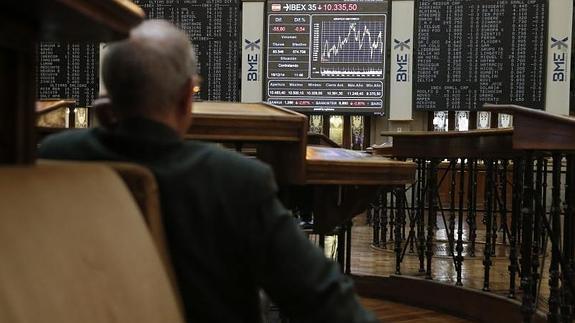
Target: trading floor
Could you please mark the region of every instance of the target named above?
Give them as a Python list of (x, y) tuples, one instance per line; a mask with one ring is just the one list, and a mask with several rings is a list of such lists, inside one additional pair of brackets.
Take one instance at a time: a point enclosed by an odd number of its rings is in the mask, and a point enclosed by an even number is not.
[(294, 322), (366, 323), (381, 322), (573, 322), (575, 318), (575, 158), (574, 1), (570, 0), (39, 0), (0, 3), (0, 323), (217, 322), (283, 323)]

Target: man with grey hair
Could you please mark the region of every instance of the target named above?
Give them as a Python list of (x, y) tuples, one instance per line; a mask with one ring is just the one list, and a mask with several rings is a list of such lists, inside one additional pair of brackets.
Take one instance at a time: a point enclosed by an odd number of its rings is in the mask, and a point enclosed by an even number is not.
[(40, 157), (58, 159), (129, 161), (150, 167), (158, 181), (163, 216), (170, 251), (188, 322), (257, 322), (261, 320), (258, 291), (262, 288), (293, 322), (375, 322), (374, 317), (360, 306), (352, 288), (352, 284), (323, 253), (309, 242), (277, 197), (277, 188), (270, 168), (259, 162), (211, 144), (182, 140), (191, 122), (193, 78), (196, 64), (192, 47), (185, 34), (167, 22), (150, 20), (143, 23), (131, 32), (129, 39), (109, 45), (103, 64), (103, 78), (111, 103), (114, 122), (108, 120), (106, 127), (66, 132), (48, 138), (40, 145)]

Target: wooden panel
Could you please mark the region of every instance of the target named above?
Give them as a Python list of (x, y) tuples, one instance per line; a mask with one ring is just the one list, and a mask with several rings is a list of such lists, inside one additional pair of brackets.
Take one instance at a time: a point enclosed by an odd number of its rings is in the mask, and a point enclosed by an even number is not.
[[(195, 139), (221, 141), (284, 141), (299, 142), (305, 139), (303, 134), (307, 133), (307, 118), (303, 115), (282, 108), (264, 104), (257, 104), (222, 102), (198, 102), (193, 104), (193, 123), (185, 139)], [(302, 133), (303, 128), (306, 131)]]
[(482, 109), (488, 111), (492, 112), (512, 114), (513, 118), (514, 131), (513, 138), (513, 148), (527, 150), (542, 150), (546, 151), (553, 150), (575, 150), (575, 118), (558, 115), (539, 110), (531, 109), (515, 105), (501, 105), (485, 104)]
[(480, 158), (489, 158), (493, 157), (504, 158), (513, 158), (512, 141), (513, 129), (487, 129), (485, 130), (473, 130), (461, 132), (457, 131), (451, 132), (429, 132), (425, 131), (409, 132), (382, 132), (381, 136), (389, 136), (393, 137), (392, 155), (402, 157), (441, 158), (457, 158), (461, 157)]

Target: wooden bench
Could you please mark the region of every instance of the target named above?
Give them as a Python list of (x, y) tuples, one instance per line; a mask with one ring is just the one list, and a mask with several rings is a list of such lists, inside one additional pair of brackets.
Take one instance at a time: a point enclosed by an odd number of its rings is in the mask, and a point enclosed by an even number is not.
[(178, 298), (143, 218), (125, 185), (115, 172), (108, 167), (102, 165), (71, 163), (20, 167), (0, 167), (0, 255), (0, 322), (184, 322)]

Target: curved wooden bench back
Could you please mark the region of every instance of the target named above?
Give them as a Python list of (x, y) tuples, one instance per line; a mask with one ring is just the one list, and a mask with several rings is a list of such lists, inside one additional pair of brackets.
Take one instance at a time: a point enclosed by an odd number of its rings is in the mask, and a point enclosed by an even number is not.
[(167, 271), (175, 286), (177, 286), (173, 272), (166, 240), (162, 217), (158, 186), (154, 174), (147, 168), (134, 163), (120, 162), (95, 162), (52, 160), (43, 159), (38, 161), (40, 165), (76, 165), (80, 164), (87, 165), (104, 165), (113, 169), (121, 178), (129, 190), (133, 198), (140, 210), (145, 220), (149, 230), (165, 265)]
[(111, 167), (122, 179), (130, 191), (142, 213), (162, 259), (165, 263), (166, 269), (175, 287), (177, 286), (172, 267), (163, 224), (158, 186), (155, 177), (151, 171), (146, 167), (131, 163), (111, 162), (105, 162), (104, 164)]
[(27, 167), (0, 167), (0, 322), (18, 323), (23, 322), (71, 323), (82, 322), (183, 322), (176, 294), (140, 213), (128, 191), (118, 176), (109, 168), (99, 165), (80, 165), (68, 163)]

